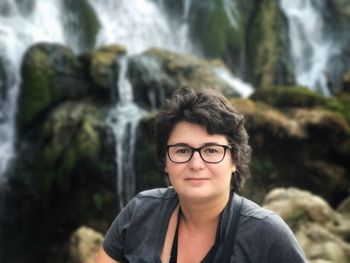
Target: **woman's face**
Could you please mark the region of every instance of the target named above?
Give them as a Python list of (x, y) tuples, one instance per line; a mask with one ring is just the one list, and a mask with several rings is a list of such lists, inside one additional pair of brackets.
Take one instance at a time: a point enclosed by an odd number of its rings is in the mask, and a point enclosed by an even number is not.
[[(229, 194), (231, 182), (231, 174), (236, 170), (236, 166), (233, 160), (231, 151), (227, 149), (224, 159), (218, 163), (207, 163), (200, 157), (199, 152), (195, 151), (189, 161), (185, 163), (175, 163), (170, 160), (168, 155), (166, 153), (165, 166), (165, 170), (169, 175), (170, 182), (178, 194), (180, 198), (203, 199), (213, 198), (226, 196)], [(198, 148), (204, 145), (210, 144), (229, 145), (227, 138), (223, 135), (217, 134), (208, 134), (206, 128), (202, 126), (183, 121), (176, 124), (168, 139), (168, 145), (184, 144), (194, 148)]]

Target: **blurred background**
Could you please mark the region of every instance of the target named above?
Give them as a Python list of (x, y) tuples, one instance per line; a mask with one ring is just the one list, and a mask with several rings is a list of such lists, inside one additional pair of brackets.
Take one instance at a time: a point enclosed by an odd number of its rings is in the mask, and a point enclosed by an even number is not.
[(91, 262), (106, 230), (122, 207), (140, 190), (167, 186), (155, 154), (153, 127), (154, 116), (162, 103), (177, 87), (188, 86), (198, 89), (208, 88), (221, 90), (244, 116), (254, 154), (251, 165), (252, 176), (246, 183), (241, 194), (280, 214), (294, 231), (310, 262), (350, 262), (350, 127), (350, 0), (344, 0), (141, 0), (0, 0), (0, 263), (45, 262)]

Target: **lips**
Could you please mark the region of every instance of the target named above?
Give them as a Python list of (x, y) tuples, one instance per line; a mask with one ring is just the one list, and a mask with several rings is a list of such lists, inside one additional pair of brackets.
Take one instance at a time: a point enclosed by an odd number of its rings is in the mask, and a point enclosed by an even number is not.
[(210, 179), (198, 177), (188, 177), (190, 178), (185, 178), (186, 181), (203, 181), (208, 180)]

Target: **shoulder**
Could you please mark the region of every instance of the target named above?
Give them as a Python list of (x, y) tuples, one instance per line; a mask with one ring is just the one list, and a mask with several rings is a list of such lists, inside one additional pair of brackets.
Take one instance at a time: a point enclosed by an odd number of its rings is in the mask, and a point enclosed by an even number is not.
[(168, 212), (174, 209), (178, 202), (178, 198), (176, 193), (172, 187), (166, 188), (158, 188), (150, 190), (143, 191), (137, 194), (130, 203), (132, 207), (133, 212), (132, 219), (137, 223), (137, 219), (142, 220), (145, 218), (154, 218), (162, 214), (167, 214), (171, 212)]
[(288, 226), (281, 217), (274, 212), (270, 210), (266, 209), (262, 207), (250, 200), (243, 197), (241, 197), (243, 200), (243, 205), (241, 213), (241, 227), (257, 234), (259, 233), (263, 237), (265, 233), (270, 239), (276, 238), (280, 238), (286, 236), (294, 236), (292, 232)]
[(252, 219), (253, 220), (263, 220), (275, 215), (276, 215), (273, 211), (266, 209), (260, 206), (254, 202), (246, 198), (242, 197), (240, 197), (243, 201), (243, 205), (241, 213), (241, 216)]
[(136, 195), (136, 199), (157, 199), (164, 200), (173, 199), (176, 195), (176, 193), (172, 187), (167, 187), (169, 188), (159, 188), (143, 191), (139, 193)]
[(245, 198), (241, 197), (243, 200), (243, 204), (239, 226), (237, 240), (240, 244), (240, 248), (242, 255), (245, 254), (254, 259), (261, 259), (261, 262), (304, 262), (304, 254), (293, 233), (289, 227), (279, 215), (272, 211), (264, 208), (253, 202)]

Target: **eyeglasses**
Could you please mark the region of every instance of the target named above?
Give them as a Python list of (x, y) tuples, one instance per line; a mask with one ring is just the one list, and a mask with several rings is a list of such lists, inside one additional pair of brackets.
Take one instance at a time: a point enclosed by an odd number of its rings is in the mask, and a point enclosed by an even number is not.
[(232, 146), (214, 144), (210, 144), (202, 146), (203, 147), (195, 148), (191, 147), (186, 144), (177, 144), (173, 145), (167, 145), (166, 148), (167, 153), (170, 160), (175, 163), (185, 163), (189, 161), (192, 157), (195, 151), (198, 151), (201, 158), (204, 162), (211, 163), (219, 163), (224, 159), (227, 149), (232, 149)]

